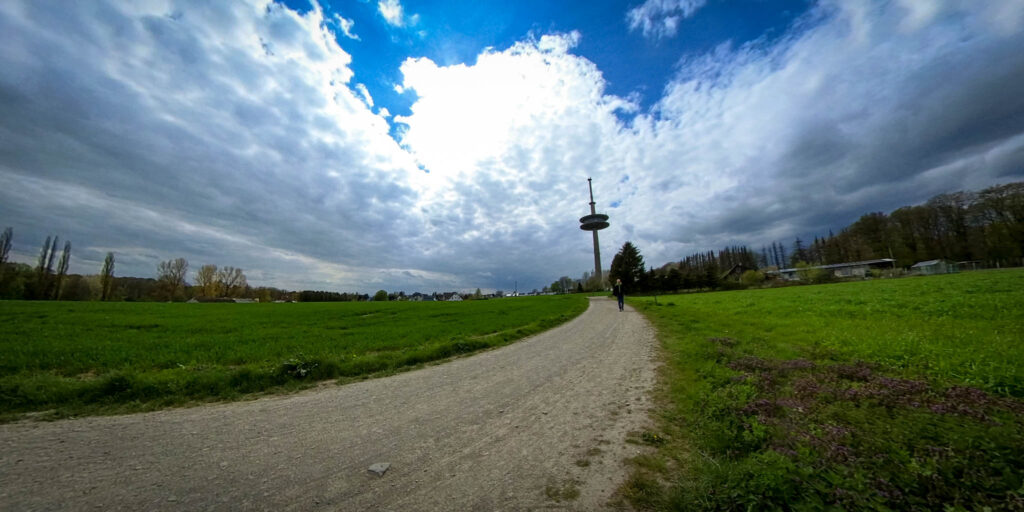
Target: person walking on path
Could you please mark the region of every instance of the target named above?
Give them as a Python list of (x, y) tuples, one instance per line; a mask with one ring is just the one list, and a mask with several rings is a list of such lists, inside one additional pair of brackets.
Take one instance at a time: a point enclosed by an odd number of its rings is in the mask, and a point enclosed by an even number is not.
[(624, 291), (621, 279), (617, 279), (613, 287), (613, 295), (617, 296), (619, 311), (621, 312), (624, 308)]

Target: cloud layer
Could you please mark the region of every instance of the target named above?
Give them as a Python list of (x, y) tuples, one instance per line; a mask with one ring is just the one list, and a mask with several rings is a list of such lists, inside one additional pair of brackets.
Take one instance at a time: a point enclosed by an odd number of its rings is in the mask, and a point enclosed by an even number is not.
[(673, 36), (677, 33), (680, 21), (691, 17), (706, 4), (706, 0), (647, 0), (642, 4), (629, 10), (627, 14), (627, 21), (631, 30), (641, 29), (644, 36), (656, 39)]
[(0, 90), (2, 173), (5, 217), (21, 233), (64, 232), (75, 241), (81, 271), (89, 271), (107, 250), (114, 250), (124, 270), (150, 276), (158, 260), (186, 254), (194, 264), (213, 263), (246, 267), (255, 283), (266, 280), (285, 286), (355, 286), (403, 270), (400, 257), (413, 225), (393, 221), (409, 217), (416, 198), (408, 175), (419, 172), (388, 135), (388, 122), (370, 113), (363, 99), (350, 90), (349, 56), (338, 46), (317, 10), (302, 16), (275, 4), (142, 5), (119, 3), (67, 4), (51, 10), (6, 2), (0, 19), (0, 29), (6, 39)]
[[(1020, 9), (964, 3), (924, 12), (913, 3), (884, 6), (827, 2), (803, 17), (787, 36), (769, 45), (754, 43), (736, 49), (725, 43), (710, 55), (686, 56), (652, 112), (636, 112), (630, 101), (605, 95), (600, 70), (570, 51), (579, 35), (553, 35), (481, 56), (476, 65), (440, 68), (422, 59), (406, 61), (404, 86), (420, 94), (403, 141), (425, 167), (452, 173), (450, 190), (474, 212), (461, 218), (482, 232), (501, 215), (480, 205), (502, 203), (520, 219), (544, 211), (537, 224), (537, 243), (546, 247), (570, 237), (584, 253), (587, 245), (561, 220), (585, 212), (585, 177), (594, 176), (599, 202), (611, 205), (612, 227), (601, 234), (616, 247), (628, 239), (638, 243), (652, 263), (659, 264), (698, 251), (734, 243), (757, 244), (826, 232), (850, 222), (863, 213), (914, 203), (938, 193), (1024, 178), (1024, 101), (1015, 84), (1024, 83)], [(585, 269), (582, 253), (573, 259)]]
[[(591, 266), (590, 241), (575, 220), (587, 212), (586, 177), (593, 177), (598, 208), (611, 215), (612, 227), (601, 233), (606, 267), (616, 247), (631, 239), (654, 265), (731, 243), (760, 243), (839, 228), (866, 211), (891, 209), (938, 193), (1024, 178), (1024, 98), (1017, 92), (1024, 79), (1024, 6), (1009, 2), (888, 3), (822, 1), (781, 37), (737, 47), (725, 42), (710, 54), (680, 56), (677, 74), (652, 110), (608, 93), (600, 68), (573, 52), (585, 33), (553, 33), (525, 39), (507, 49), (484, 51), (473, 64), (445, 66), (415, 55), (402, 64), (403, 89), (417, 95), (410, 114), (390, 120), (373, 113), (374, 100), (350, 70), (351, 58), (336, 42), (353, 28), (315, 8), (302, 16), (276, 4), (254, 0), (249, 3), (164, 2), (146, 3), (0, 3), (0, 120), (0, 222), (15, 227), (15, 257), (27, 262), (48, 233), (76, 243), (72, 271), (95, 273), (106, 251), (115, 251), (120, 275), (153, 275), (157, 261), (184, 255), (195, 267), (207, 263), (243, 267), (251, 282), (297, 289), (406, 290), (539, 287), (562, 275), (577, 276)], [(698, 16), (702, 2), (650, 2), (627, 13), (633, 28), (665, 30), (665, 16)]]

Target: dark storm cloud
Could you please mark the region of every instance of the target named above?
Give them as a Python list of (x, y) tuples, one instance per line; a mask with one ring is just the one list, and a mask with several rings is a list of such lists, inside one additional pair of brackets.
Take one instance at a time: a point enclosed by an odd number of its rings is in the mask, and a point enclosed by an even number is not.
[(793, 33), (771, 49), (752, 46), (735, 50), (721, 49), (714, 59), (689, 62), (663, 100), (664, 117), (690, 122), (665, 130), (678, 136), (680, 146), (692, 150), (694, 160), (709, 162), (710, 192), (697, 200), (708, 208), (699, 218), (669, 223), (675, 240), (688, 247), (715, 248), (733, 241), (755, 244), (820, 234), (845, 226), (866, 212), (885, 211), (925, 200), (936, 194), (1024, 178), (1021, 154), (1024, 149), (1024, 95), (1019, 94), (1019, 84), (1024, 83), (1024, 32), (1005, 28), (986, 6), (947, 5), (918, 25), (907, 27), (912, 13), (899, 4), (867, 4), (865, 10), (846, 2), (826, 2), (808, 17), (815, 21), (805, 32)]
[(318, 39), (315, 25), (278, 6), (189, 6), (170, 12), (144, 12), (147, 6), (91, 2), (53, 6), (9, 4), (0, 11), (5, 48), (0, 55), (0, 114), (4, 119), (0, 155), (5, 186), (0, 216), (16, 229), (16, 251), (26, 256), (47, 233), (56, 232), (76, 242), (76, 271), (90, 272), (103, 249), (116, 251), (126, 274), (152, 275), (158, 260), (181, 255), (198, 264), (238, 265), (258, 271), (265, 266), (287, 265), (300, 274), (319, 264), (322, 287), (357, 286), (361, 281), (348, 274), (400, 263), (394, 251), (419, 219), (407, 216), (415, 196), (406, 181), (407, 162), (388, 135), (386, 122), (373, 116), (346, 87), (348, 57), (324, 34)]

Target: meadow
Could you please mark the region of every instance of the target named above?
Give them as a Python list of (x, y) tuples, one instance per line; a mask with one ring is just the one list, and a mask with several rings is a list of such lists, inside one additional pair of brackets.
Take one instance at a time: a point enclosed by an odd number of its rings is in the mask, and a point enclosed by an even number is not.
[(642, 439), (656, 449), (635, 459), (633, 475), (623, 489), (633, 505), (640, 509), (785, 510), (857, 509), (880, 510), (1024, 510), (1024, 272), (1016, 269), (782, 288), (635, 298), (628, 300), (656, 326), (668, 362), (663, 369), (657, 432), (645, 432)]
[(46, 418), (147, 410), (198, 401), (232, 399), (261, 392), (299, 389), (326, 379), (354, 379), (393, 371), (505, 344), (556, 326), (582, 313), (587, 307), (586, 297), (568, 295), (459, 302), (371, 302), (268, 304), (217, 304), (0, 301), (0, 325), (4, 325), (0, 346), (0, 419), (11, 420), (29, 413)]

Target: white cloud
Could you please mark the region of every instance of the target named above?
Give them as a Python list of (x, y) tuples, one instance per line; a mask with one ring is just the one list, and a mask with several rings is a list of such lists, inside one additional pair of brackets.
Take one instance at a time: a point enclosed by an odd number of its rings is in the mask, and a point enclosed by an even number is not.
[(691, 17), (705, 5), (707, 0), (646, 0), (642, 5), (630, 9), (627, 14), (627, 21), (631, 30), (641, 29), (644, 36), (655, 38), (670, 37), (676, 35), (680, 21)]
[(568, 53), (580, 36), (566, 33), (520, 43), (504, 51), (480, 54), (475, 65), (439, 66), (427, 59), (410, 59), (403, 64), (404, 89), (414, 89), (418, 97), (410, 115), (396, 120), (409, 124), (401, 140), (430, 172), (422, 189), (421, 206), (434, 221), (431, 231), (461, 230), (461, 236), (447, 244), (454, 254), (471, 249), (495, 259), (504, 251), (511, 260), (525, 259), (527, 268), (540, 264), (548, 275), (578, 274), (587, 268), (585, 233), (579, 230), (575, 219), (586, 210), (586, 177), (593, 175), (598, 181), (598, 200), (608, 205), (624, 156), (635, 152), (616, 117), (616, 111), (635, 111), (636, 105), (605, 93), (603, 77), (593, 63)]
[(826, 2), (772, 46), (721, 47), (711, 54), (686, 60), (652, 113), (639, 113), (627, 124), (615, 112), (637, 108), (628, 101), (605, 94), (602, 74), (591, 62), (571, 54), (575, 36), (552, 36), (481, 54), (475, 65), (439, 66), (425, 58), (403, 63), (404, 87), (418, 93), (401, 140), (431, 173), (420, 206), (433, 215), (440, 204), (459, 213), (451, 222), (462, 227), (465, 246), (498, 243), (498, 233), (529, 241), (537, 259), (552, 265), (551, 276), (589, 267), (587, 235), (576, 229), (574, 218), (586, 212), (586, 176), (594, 176), (598, 206), (611, 215), (612, 227), (602, 233), (607, 265), (613, 248), (633, 239), (654, 264), (734, 243), (758, 243), (841, 227), (863, 213), (913, 203), (937, 193), (1023, 177), (1019, 161), (1024, 130), (1024, 100), (1013, 91), (1024, 81), (1024, 35), (1000, 30), (987, 8), (956, 5), (932, 14), (909, 12), (901, 6)]
[(387, 23), (396, 27), (401, 27), (405, 25), (404, 9), (398, 0), (379, 0), (378, 5), (378, 10)]
[(349, 39), (360, 40), (359, 36), (353, 32), (354, 20), (343, 17), (339, 14), (335, 13), (332, 18), (338, 27), (342, 30), (342, 34)]
[(368, 107), (372, 108), (374, 106), (374, 102), (368, 90), (365, 85), (361, 83), (357, 83), (354, 87), (359, 94), (360, 97)]

